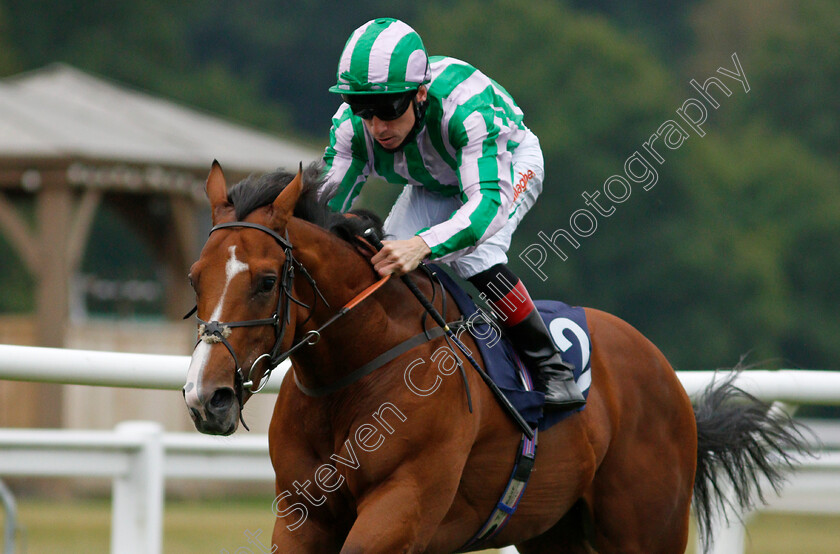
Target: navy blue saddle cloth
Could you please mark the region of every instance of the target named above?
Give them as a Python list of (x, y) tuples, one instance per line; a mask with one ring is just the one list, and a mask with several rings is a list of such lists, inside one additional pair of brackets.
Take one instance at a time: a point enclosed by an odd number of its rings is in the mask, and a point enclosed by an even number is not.
[[(430, 263), (430, 267), (453, 298), (468, 323), (467, 329), (458, 334), (461, 338), (468, 331), (478, 345), (487, 372), (514, 406), (528, 423), (544, 430), (571, 415), (574, 411), (544, 411), (544, 393), (527, 389), (516, 368), (522, 364), (508, 339), (500, 333), (498, 326), (488, 314), (478, 308), (469, 294), (442, 269)], [(584, 396), (588, 397), (591, 381), (591, 368), (590, 364), (591, 344), (584, 309), (579, 307), (571, 307), (563, 302), (539, 300), (535, 304), (551, 333), (555, 343), (563, 353), (563, 359), (575, 365), (574, 377)]]

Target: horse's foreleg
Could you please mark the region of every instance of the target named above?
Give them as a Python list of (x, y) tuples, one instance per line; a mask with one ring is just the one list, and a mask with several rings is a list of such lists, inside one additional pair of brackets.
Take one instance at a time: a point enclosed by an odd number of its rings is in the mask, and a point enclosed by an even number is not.
[[(430, 514), (423, 514), (414, 492), (407, 487), (401, 487), (395, 490), (379, 496), (361, 511), (341, 550), (341, 554), (407, 553), (424, 552), (432, 534), (428, 520)], [(444, 513), (440, 513), (441, 520)]]
[(329, 552), (337, 552), (341, 547), (341, 541), (335, 534), (334, 526), (323, 524), (314, 518), (307, 519), (301, 526), (290, 530), (288, 522), (278, 518), (275, 522), (272, 538), (272, 548), (270, 552), (288, 554), (319, 554)]
[(339, 529), (347, 529), (349, 525), (342, 526), (340, 521), (336, 520), (325, 506), (312, 505), (305, 498), (293, 496), (290, 492), (284, 490), (278, 494), (272, 506), (272, 511), (276, 516), (272, 538), (272, 553), (316, 554), (340, 551), (343, 537)]
[(428, 546), (450, 506), (458, 487), (460, 471), (439, 471), (440, 475), (431, 475), (432, 468), (440, 465), (415, 463), (408, 467), (402, 467), (399, 473), (367, 493), (359, 505), (357, 518), (341, 550), (341, 554), (385, 554), (427, 552)]

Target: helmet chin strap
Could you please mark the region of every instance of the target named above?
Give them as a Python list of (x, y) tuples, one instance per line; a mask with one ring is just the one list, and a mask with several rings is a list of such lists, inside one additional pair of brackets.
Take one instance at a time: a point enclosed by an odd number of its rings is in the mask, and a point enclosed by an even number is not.
[(428, 100), (421, 102), (414, 100), (412, 102), (415, 118), (415, 123), (413, 127), (402, 142), (397, 147), (390, 149), (382, 147), (383, 149), (390, 153), (400, 152), (405, 146), (407, 144), (414, 140), (424, 124), (425, 113), (428, 106)]

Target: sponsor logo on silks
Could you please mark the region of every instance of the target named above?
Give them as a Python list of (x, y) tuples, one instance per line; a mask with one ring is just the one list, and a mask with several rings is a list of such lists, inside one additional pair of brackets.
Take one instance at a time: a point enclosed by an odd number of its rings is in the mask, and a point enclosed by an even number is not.
[(531, 179), (535, 177), (534, 171), (530, 169), (525, 173), (519, 172), (520, 177), (519, 181), (514, 185), (514, 191), (515, 193), (513, 201), (516, 202), (521, 193), (528, 189), (528, 183)]

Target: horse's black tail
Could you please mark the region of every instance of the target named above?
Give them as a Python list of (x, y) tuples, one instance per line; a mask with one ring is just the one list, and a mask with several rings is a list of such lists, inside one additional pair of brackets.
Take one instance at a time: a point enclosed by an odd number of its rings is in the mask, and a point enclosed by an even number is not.
[(697, 469), (695, 477), (693, 503), (704, 553), (712, 545), (712, 520), (716, 510), (726, 517), (727, 505), (738, 514), (754, 508), (757, 500), (766, 503), (759, 479), (763, 475), (778, 493), (787, 473), (795, 467), (797, 455), (807, 455), (811, 452), (806, 436), (807, 428), (793, 421), (787, 413), (755, 398), (732, 383), (740, 372), (734, 371), (722, 381), (715, 380), (696, 401), (694, 409), (698, 435)]

